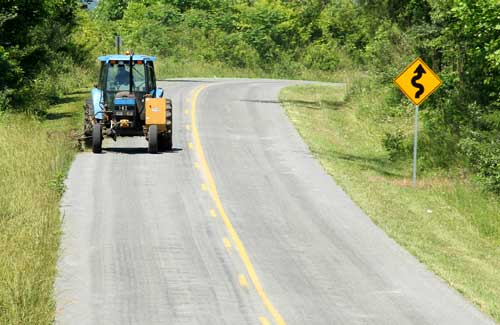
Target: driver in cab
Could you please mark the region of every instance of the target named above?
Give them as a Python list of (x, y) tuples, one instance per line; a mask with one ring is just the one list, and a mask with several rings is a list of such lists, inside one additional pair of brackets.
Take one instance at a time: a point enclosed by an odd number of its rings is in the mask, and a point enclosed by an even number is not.
[(126, 65), (122, 63), (118, 65), (118, 71), (115, 77), (115, 83), (119, 85), (127, 85), (129, 84), (129, 80), (130, 74), (129, 76), (129, 71), (126, 70), (125, 66)]

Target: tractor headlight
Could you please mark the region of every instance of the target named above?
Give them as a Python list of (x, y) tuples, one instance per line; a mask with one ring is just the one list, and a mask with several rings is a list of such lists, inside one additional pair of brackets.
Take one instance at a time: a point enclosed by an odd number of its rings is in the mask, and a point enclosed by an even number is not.
[(135, 112), (136, 111), (130, 110), (118, 110), (114, 112), (117, 117), (129, 117), (134, 116)]

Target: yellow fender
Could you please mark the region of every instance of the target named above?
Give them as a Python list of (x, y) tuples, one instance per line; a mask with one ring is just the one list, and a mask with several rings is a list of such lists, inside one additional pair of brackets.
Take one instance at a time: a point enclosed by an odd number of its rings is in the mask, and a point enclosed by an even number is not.
[(145, 98), (145, 123), (147, 126), (152, 125), (158, 125), (160, 130), (162, 131), (166, 129), (167, 119), (167, 103), (165, 98)]

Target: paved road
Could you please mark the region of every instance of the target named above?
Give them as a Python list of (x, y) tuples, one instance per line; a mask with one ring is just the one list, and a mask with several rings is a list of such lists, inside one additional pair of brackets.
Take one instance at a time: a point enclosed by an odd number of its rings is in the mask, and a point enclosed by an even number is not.
[(295, 131), (277, 102), (279, 90), (292, 82), (265, 80), (182, 80), (162, 83), (174, 104), (174, 151), (155, 155), (146, 154), (146, 140), (137, 137), (105, 142), (104, 154), (80, 153), (71, 167), (61, 208), (64, 215), (64, 233), (58, 278), (56, 282), (57, 324), (68, 324), (487, 324), (493, 322), (449, 288), (391, 240), (368, 219), (324, 172)]

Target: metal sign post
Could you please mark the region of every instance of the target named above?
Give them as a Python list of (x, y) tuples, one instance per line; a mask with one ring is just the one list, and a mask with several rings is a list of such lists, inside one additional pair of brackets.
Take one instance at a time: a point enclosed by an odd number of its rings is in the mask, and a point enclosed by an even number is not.
[(414, 139), (413, 162), (413, 187), (416, 188), (417, 156), (418, 134), (418, 121), (419, 105), (424, 101), (438, 88), (439, 88), (442, 82), (438, 76), (433, 72), (421, 58), (417, 58), (398, 75), (393, 81), (415, 106), (415, 122)]
[(415, 105), (415, 121), (414, 136), (413, 165), (413, 187), (416, 188), (416, 184), (417, 164), (417, 156), (418, 136), (418, 123), (419, 105)]

